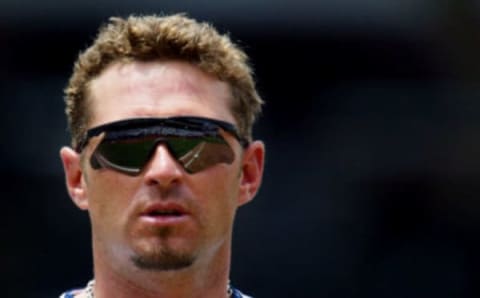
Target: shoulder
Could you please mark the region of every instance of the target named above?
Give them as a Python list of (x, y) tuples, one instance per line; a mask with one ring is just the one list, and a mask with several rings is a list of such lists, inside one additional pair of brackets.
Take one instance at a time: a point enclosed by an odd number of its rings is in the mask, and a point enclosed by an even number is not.
[(68, 291), (62, 294), (59, 298), (83, 298), (87, 297), (88, 293), (88, 292), (93, 290), (94, 280), (90, 280), (87, 285), (87, 286), (83, 288), (79, 288), (71, 290)]
[(61, 297), (58, 298), (80, 298), (85, 296), (81, 294), (84, 292), (84, 289), (74, 289), (76, 290), (71, 290), (66, 292), (59, 296)]
[(250, 296), (244, 294), (240, 291), (238, 289), (232, 288), (232, 296), (230, 297), (235, 298), (254, 298)]

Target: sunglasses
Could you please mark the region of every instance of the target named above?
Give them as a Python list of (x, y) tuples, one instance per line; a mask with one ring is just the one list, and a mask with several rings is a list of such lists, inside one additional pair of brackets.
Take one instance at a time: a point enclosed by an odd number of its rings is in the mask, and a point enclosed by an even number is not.
[(101, 140), (91, 155), (90, 164), (94, 170), (103, 168), (110, 169), (132, 176), (139, 175), (152, 157), (158, 144), (165, 144), (172, 157), (184, 168), (187, 173), (192, 174), (199, 172), (220, 163), (231, 164), (235, 158), (234, 152), (220, 132), (226, 132), (235, 137), (244, 148), (250, 143), (244, 138), (240, 137), (234, 125), (230, 123), (218, 120), (200, 117), (183, 117), (159, 118), (138, 118), (123, 120), (102, 125), (89, 129), (84, 137), (76, 148), (79, 153), (84, 149), (92, 137), (103, 135)]

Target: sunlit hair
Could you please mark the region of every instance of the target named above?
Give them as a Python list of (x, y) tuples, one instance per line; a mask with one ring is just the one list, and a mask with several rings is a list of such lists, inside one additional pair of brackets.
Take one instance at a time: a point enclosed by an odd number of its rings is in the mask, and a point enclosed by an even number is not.
[(198, 67), (203, 71), (229, 84), (233, 98), (231, 108), (241, 136), (250, 139), (253, 124), (261, 109), (262, 101), (256, 90), (251, 69), (246, 54), (225, 35), (221, 35), (210, 25), (206, 23), (200, 23), (182, 14), (167, 16), (131, 16), (125, 19), (112, 16), (107, 24), (101, 27), (97, 36), (92, 45), (80, 54), (74, 66), (73, 73), (65, 90), (66, 112), (72, 137), (72, 146), (76, 146), (88, 127), (91, 115), (88, 107), (89, 83), (98, 76), (112, 63), (120, 61), (146, 61), (176, 59), (188, 62)]

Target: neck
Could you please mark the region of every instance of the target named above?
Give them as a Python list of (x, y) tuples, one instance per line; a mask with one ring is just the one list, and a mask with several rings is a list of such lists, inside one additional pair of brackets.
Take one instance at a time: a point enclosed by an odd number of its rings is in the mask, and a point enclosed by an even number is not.
[(188, 268), (177, 270), (162, 271), (139, 269), (130, 263), (125, 266), (121, 264), (115, 266), (114, 260), (94, 251), (95, 298), (108, 298), (112, 297), (121, 298), (135, 297), (150, 298), (157, 297), (194, 298), (209, 297), (222, 298), (227, 297), (227, 292), (230, 263), (230, 244), (227, 240), (210, 257), (200, 258)]

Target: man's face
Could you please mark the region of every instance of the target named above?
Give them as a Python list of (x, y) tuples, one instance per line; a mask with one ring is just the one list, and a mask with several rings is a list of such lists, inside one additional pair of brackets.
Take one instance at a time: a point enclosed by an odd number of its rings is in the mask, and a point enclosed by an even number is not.
[[(79, 193), (75, 193), (69, 184), (70, 194), (78, 206), (89, 211), (92, 228), (94, 255), (103, 258), (105, 262), (132, 262), (139, 268), (165, 270), (180, 269), (194, 264), (196, 260), (222, 254), (228, 254), (234, 216), (237, 207), (251, 199), (256, 190), (244, 186), (251, 175), (245, 175), (245, 169), (249, 167), (245, 160), (245, 153), (236, 139), (228, 134), (224, 134), (225, 139), (235, 152), (235, 159), (232, 164), (220, 163), (194, 174), (188, 174), (162, 144), (157, 147), (153, 156), (139, 176), (129, 176), (110, 169), (93, 170), (88, 161), (100, 138), (92, 138), (83, 152), (84, 158), (80, 159), (80, 177), (78, 185)], [(228, 105), (231, 97), (228, 85), (202, 72), (193, 66), (182, 62), (134, 62), (123, 64), (113, 64), (90, 84), (89, 104), (92, 117), (89, 127), (129, 118), (150, 117), (197, 116), (221, 120), (236, 124)], [(61, 154), (68, 177), (68, 159)], [(263, 162), (263, 146), (260, 156)], [(168, 210), (175, 210), (171, 215)]]

